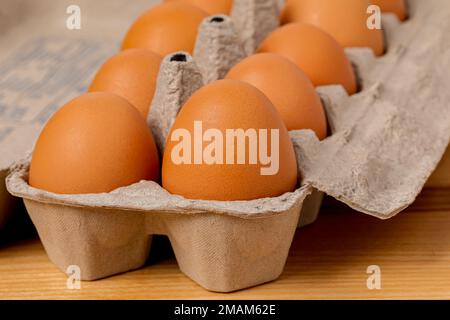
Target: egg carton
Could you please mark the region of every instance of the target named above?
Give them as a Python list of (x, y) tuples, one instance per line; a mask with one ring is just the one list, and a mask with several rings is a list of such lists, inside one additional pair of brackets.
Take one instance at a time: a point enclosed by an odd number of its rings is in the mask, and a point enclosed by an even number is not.
[[(276, 279), (282, 272), (297, 225), (304, 200), (312, 191), (310, 187), (305, 185), (292, 192), (273, 198), (231, 202), (190, 200), (170, 194), (155, 182), (145, 181), (104, 194), (86, 195), (59, 195), (36, 189), (28, 185), (29, 158), (11, 167), (11, 173), (7, 179), (8, 190), (17, 197), (23, 198), (30, 216), (37, 229), (41, 239), (51, 261), (65, 272), (70, 265), (77, 265), (81, 271), (81, 280), (94, 280), (141, 267), (148, 257), (152, 235), (163, 234), (169, 237), (181, 270), (192, 279), (208, 290), (224, 292), (234, 291)], [(154, 123), (164, 125), (160, 128), (151, 125), (155, 132), (155, 139), (161, 147), (160, 137), (165, 134), (163, 128), (171, 126), (180, 107), (193, 92), (204, 84), (202, 73), (192, 57), (185, 53), (176, 53), (165, 58), (161, 68), (153, 105), (164, 104), (154, 109), (162, 111)], [(226, 32), (224, 22), (230, 22), (229, 17), (213, 17), (202, 26), (206, 33), (212, 26)], [(261, 2), (262, 6), (255, 6), (254, 13), (272, 9), (272, 20), (276, 21), (277, 7)], [(237, 54), (234, 63), (246, 56)], [(264, 38), (256, 30), (254, 37)], [(247, 5), (243, 5), (244, 10), (250, 9)], [(198, 42), (206, 41), (200, 36)], [(212, 51), (206, 50), (204, 57)], [(207, 63), (215, 63), (211, 58)], [(169, 104), (174, 108), (163, 107)]]
[[(394, 14), (384, 14), (382, 18), (388, 54), (377, 59), (369, 48), (350, 48), (345, 51), (355, 70), (361, 92), (349, 97), (341, 86), (324, 86), (317, 89), (327, 113), (331, 136), (322, 142), (315, 140), (315, 135), (297, 132), (290, 132), (300, 155), (308, 155), (298, 163), (305, 182), (314, 187), (311, 197), (306, 198), (299, 224), (303, 226), (311, 223), (317, 218), (324, 193), (333, 196), (359, 211), (384, 219), (392, 217), (413, 202), (441, 158), (449, 141), (448, 110), (449, 95), (446, 88), (449, 78), (441, 67), (435, 68), (437, 59), (439, 66), (447, 65), (450, 45), (441, 26), (446, 20), (446, 2), (439, 0), (424, 4), (416, 0), (409, 0), (408, 5), (413, 18), (402, 25)], [(233, 65), (256, 50), (259, 42), (275, 27), (278, 7), (275, 1), (236, 1), (230, 18), (218, 15), (207, 19), (199, 28), (199, 37), (194, 52), (194, 57), (205, 83), (223, 78)], [(157, 135), (157, 141), (161, 149), (180, 106), (157, 98), (153, 104), (149, 124)], [(441, 50), (420, 58), (414, 55), (436, 47)], [(435, 24), (427, 26), (425, 12), (437, 17)], [(188, 95), (200, 87), (199, 83), (186, 85)], [(428, 85), (421, 78), (433, 80), (434, 90), (426, 91)], [(444, 159), (438, 174), (449, 169)], [(424, 105), (430, 105), (431, 112), (424, 117)], [(434, 123), (433, 127), (425, 125), (426, 130), (420, 127), (423, 121)], [(166, 122), (151, 121), (163, 117), (170, 119)], [(365, 133), (355, 139), (354, 133), (360, 131)], [(313, 165), (318, 160), (322, 165)], [(246, 30), (245, 34), (236, 30)], [(160, 130), (164, 135), (158, 137)], [(436, 36), (430, 39), (430, 33)], [(382, 149), (385, 154), (378, 154)], [(167, 110), (171, 110), (168, 117)]]
[[(28, 186), (29, 157), (13, 166), (7, 180), (8, 190), (16, 196), (22, 198), (51, 261), (64, 271), (73, 264), (80, 268), (82, 280), (95, 280), (141, 267), (147, 259), (152, 235), (166, 235), (170, 239), (180, 270), (209, 291), (229, 292), (264, 283), (276, 279), (282, 272), (297, 225), (304, 200), (311, 192), (311, 187), (304, 185), (294, 191), (277, 197), (245, 201), (213, 201), (191, 200), (171, 194), (153, 181), (144, 181), (104, 194), (68, 195), (55, 194)], [(158, 87), (152, 107), (162, 112), (152, 113), (156, 141), (161, 142), (160, 138), (166, 134), (165, 128), (173, 123), (176, 112), (197, 86), (203, 86), (202, 76), (193, 58), (186, 53), (176, 53), (164, 58), (158, 80)]]
[[(450, 75), (446, 71), (450, 65), (450, 39), (446, 33), (450, 12), (445, 1), (415, 1), (410, 2), (412, 19), (401, 25), (392, 16), (384, 20), (389, 49), (384, 57), (375, 58), (369, 49), (351, 49), (347, 52), (355, 66), (363, 90), (350, 97), (341, 86), (318, 87), (333, 135), (320, 142), (311, 130), (290, 131), (303, 183), (297, 190), (277, 197), (245, 201), (213, 201), (191, 200), (170, 194), (154, 182), (145, 181), (104, 194), (76, 195), (58, 195), (28, 186), (29, 159), (16, 163), (7, 179), (7, 189), (16, 196), (22, 197), (51, 260), (64, 272), (71, 265), (80, 266), (82, 280), (94, 280), (141, 267), (147, 258), (152, 235), (163, 234), (169, 237), (181, 270), (204, 288), (214, 291), (229, 292), (275, 280), (282, 272), (296, 228), (308, 195), (317, 190), (309, 207), (315, 209), (320, 203), (321, 192), (330, 195), (361, 212), (383, 219), (392, 217), (413, 202), (444, 153), (450, 138), (450, 93), (446, 88)], [(262, 20), (252, 22), (255, 30), (244, 35), (237, 32), (242, 29), (238, 19), (221, 16), (210, 17), (202, 24), (193, 58), (186, 53), (174, 53), (163, 60), (149, 119), (158, 146), (162, 148), (179, 109), (193, 92), (205, 83), (223, 77), (231, 66), (248, 54), (257, 44), (256, 28), (269, 19), (276, 19), (276, 8), (273, 1), (236, 1), (234, 12), (249, 5), (254, 9), (243, 13), (250, 19)], [(255, 14), (263, 4), (266, 11), (275, 13), (266, 17)], [(307, 220), (314, 220), (313, 214)]]
[[(135, 0), (132, 7), (126, 0), (115, 0), (112, 7), (109, 0), (79, 0), (76, 4), (81, 7), (82, 15), (98, 12), (102, 13), (87, 23), (83, 20), (82, 29), (74, 31), (67, 30), (64, 15), (69, 4), (61, 1), (57, 3), (51, 0), (42, 0), (38, 2), (32, 0), (2, 1), (0, 8), (0, 67), (1, 71), (0, 86), (0, 233), (9, 218), (16, 212), (18, 200), (6, 191), (5, 178), (8, 174), (10, 165), (23, 157), (25, 153), (30, 152), (48, 114), (62, 103), (79, 94), (101, 61), (116, 50), (117, 34), (124, 30), (139, 11), (146, 9), (158, 0)], [(110, 15), (115, 11), (120, 11), (120, 17)], [(60, 68), (62, 61), (71, 61)], [(52, 61), (56, 55), (59, 61)], [(35, 14), (38, 7), (40, 14)], [(36, 88), (44, 88), (43, 92)]]

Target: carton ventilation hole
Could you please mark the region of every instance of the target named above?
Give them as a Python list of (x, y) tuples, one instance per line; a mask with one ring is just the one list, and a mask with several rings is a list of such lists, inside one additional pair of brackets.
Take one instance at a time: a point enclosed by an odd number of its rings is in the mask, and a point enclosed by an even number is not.
[(220, 23), (224, 22), (224, 18), (223, 17), (215, 16), (217, 17), (212, 17), (210, 20), (211, 23)]
[(180, 54), (174, 54), (170, 59), (171, 62), (186, 62), (187, 60), (187, 58), (185, 54), (178, 53)]

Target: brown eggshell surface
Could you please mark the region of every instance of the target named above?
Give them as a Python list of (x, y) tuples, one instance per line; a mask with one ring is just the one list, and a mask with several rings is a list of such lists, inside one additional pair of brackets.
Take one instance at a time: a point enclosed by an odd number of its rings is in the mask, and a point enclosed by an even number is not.
[(405, 20), (407, 17), (407, 8), (405, 0), (370, 0), (370, 4), (378, 5), (382, 11), (383, 12), (392, 13), (396, 14), (401, 21)]
[(222, 14), (229, 15), (233, 4), (233, 0), (165, 0), (165, 2), (173, 2), (178, 1), (193, 5), (203, 10), (209, 14), (212, 15), (218, 14)]
[(199, 25), (208, 14), (197, 7), (180, 2), (174, 2), (164, 3), (156, 6), (147, 11), (135, 21), (126, 35), (122, 45), (122, 49), (137, 48), (144, 48), (163, 56), (176, 51), (184, 51), (192, 53), (195, 45)]
[(129, 185), (144, 180), (159, 180), (159, 163), (157, 150), (151, 133), (140, 113), (129, 103), (125, 99), (111, 93), (88, 93), (74, 99), (64, 106), (53, 115), (44, 128), (39, 137), (32, 156), (29, 178), (30, 185), (37, 188), (60, 194), (80, 194), (109, 192), (117, 188)]
[(106, 61), (98, 71), (89, 89), (89, 92), (107, 92), (114, 93), (128, 100), (131, 104), (137, 108), (146, 120), (156, 87), (156, 82), (162, 57), (146, 49), (128, 49), (117, 54)]
[(349, 94), (354, 94), (357, 90), (356, 78), (351, 64), (346, 56), (343, 48), (328, 34), (322, 30), (312, 25), (301, 23), (292, 23), (281, 27), (272, 32), (262, 43), (257, 51), (275, 53), (283, 56), (287, 58), (297, 65), (309, 78), (315, 86), (325, 85), (340, 84), (346, 89)]
[(313, 85), (307, 76), (291, 61), (279, 55), (270, 53), (263, 53), (253, 55), (245, 59), (233, 67), (226, 76), (227, 79), (232, 79), (244, 81), (254, 86), (260, 90), (269, 98), (280, 114), (288, 130), (312, 129), (320, 139), (324, 139), (327, 135), (327, 126), (325, 113), (318, 95)]
[(312, 24), (324, 30), (334, 37), (343, 47), (367, 47), (372, 48), (375, 54), (380, 57), (384, 52), (384, 44), (383, 33), (381, 29), (369, 29), (367, 22), (372, 14), (367, 12), (370, 4), (369, 0), (290, 0), (286, 4), (281, 15), (281, 23), (284, 24), (295, 22), (300, 22)]
[[(256, 88), (244, 82), (233, 80), (219, 80), (203, 87), (194, 93), (181, 110), (172, 128), (165, 148), (162, 172), (162, 181), (163, 187), (172, 193), (192, 199), (215, 200), (246, 200), (277, 196), (294, 190), (297, 184), (297, 169), (294, 149), (286, 128), (279, 114), (266, 96)], [(195, 164), (193, 154), (189, 157), (190, 163), (175, 164), (173, 155), (179, 142), (172, 139), (175, 130), (181, 129), (190, 133), (192, 138), (190, 145), (194, 150), (194, 121), (201, 121), (203, 132), (213, 128), (224, 136), (224, 142), (222, 152), (225, 160), (226, 155), (226, 130), (239, 128), (244, 130), (253, 129), (260, 133), (259, 129), (267, 129), (268, 143), (267, 149), (271, 151), (273, 141), (270, 137), (270, 129), (276, 129), (279, 133), (278, 171), (272, 175), (261, 175), (262, 166), (261, 162), (254, 164), (249, 163), (250, 148), (247, 142), (245, 152), (246, 164), (237, 164), (238, 151), (235, 144), (234, 155), (234, 165), (223, 162)], [(204, 142), (203, 145), (204, 151), (211, 142)]]

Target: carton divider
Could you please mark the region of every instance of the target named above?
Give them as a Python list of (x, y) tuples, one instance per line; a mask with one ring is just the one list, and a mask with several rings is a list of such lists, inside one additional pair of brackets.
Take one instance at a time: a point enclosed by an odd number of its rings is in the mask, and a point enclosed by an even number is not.
[[(357, 210), (381, 219), (390, 218), (408, 206), (415, 198), (442, 156), (450, 141), (450, 108), (441, 101), (450, 101), (450, 93), (445, 86), (449, 83), (450, 56), (438, 50), (433, 55), (425, 48), (440, 48), (449, 39), (438, 24), (427, 23), (429, 14), (433, 14), (437, 21), (447, 21), (450, 15), (429, 2), (415, 0), (413, 6), (414, 18), (401, 25), (390, 16), (383, 19), (388, 47), (387, 55), (376, 58), (368, 48), (353, 48), (345, 50), (360, 80), (361, 91), (351, 96), (340, 86), (329, 86), (317, 88), (325, 107), (332, 135), (320, 142), (312, 130), (298, 130), (289, 132), (295, 148), (303, 185), (293, 192), (272, 198), (230, 202), (191, 200), (170, 194), (155, 182), (144, 181), (103, 194), (91, 195), (57, 195), (30, 187), (27, 182), (29, 158), (14, 164), (6, 181), (7, 190), (13, 195), (24, 198), (29, 213), (39, 233), (50, 259), (64, 271), (68, 265), (75, 264), (81, 266), (83, 279), (92, 280), (138, 268), (144, 264), (148, 255), (152, 234), (163, 234), (169, 237), (181, 270), (205, 288), (213, 291), (230, 292), (274, 280), (281, 274), (298, 221), (304, 217), (303, 224), (313, 222), (325, 192)], [(279, 0), (236, 0), (230, 17), (220, 15), (206, 18), (201, 25), (193, 57), (184, 51), (165, 56), (160, 69), (155, 95), (147, 121), (162, 155), (170, 129), (180, 109), (193, 92), (205, 84), (224, 76), (235, 63), (254, 52), (259, 42), (278, 25)]]

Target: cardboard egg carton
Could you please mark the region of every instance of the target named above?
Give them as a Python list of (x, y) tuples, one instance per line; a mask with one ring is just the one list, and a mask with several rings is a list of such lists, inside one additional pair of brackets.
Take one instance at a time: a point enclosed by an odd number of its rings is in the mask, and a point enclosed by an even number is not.
[(279, 197), (246, 201), (235, 201), (231, 202), (190, 200), (168, 193), (157, 183), (145, 181), (104, 194), (77, 195), (60, 195), (33, 188), (27, 184), (29, 163), (28, 159), (16, 164), (7, 180), (8, 190), (18, 197), (22, 197), (51, 261), (63, 271), (72, 265), (80, 266), (82, 280), (94, 280), (142, 267), (147, 259), (152, 235), (167, 235), (173, 247), (180, 269), (192, 279), (208, 290), (224, 292), (232, 291), (256, 285), (276, 279), (282, 272), (296, 228), (303, 201), (310, 191), (310, 186), (304, 186), (291, 193), (287, 193)]
[[(7, 180), (8, 190), (17, 197), (21, 197), (38, 232), (51, 261), (64, 271), (71, 265), (80, 266), (82, 280), (94, 280), (141, 267), (147, 259), (152, 235), (167, 235), (171, 241), (180, 269), (192, 279), (208, 290), (223, 292), (233, 291), (267, 282), (276, 279), (282, 272), (297, 225), (304, 200), (311, 192), (311, 188), (305, 184), (292, 192), (277, 197), (245, 201), (212, 201), (190, 200), (169, 193), (155, 182), (143, 181), (105, 194), (69, 195), (60, 195), (33, 188), (27, 183), (30, 157), (13, 165)], [(200, 72), (192, 57), (185, 53), (177, 53), (166, 57), (163, 61), (150, 117), (156, 140), (160, 144), (176, 116), (175, 108), (179, 109), (196, 87), (203, 84)]]
[(35, 140), (48, 117), (61, 105), (84, 91), (100, 63), (115, 52), (119, 46), (118, 39), (137, 15), (160, 0), (135, 0), (132, 7), (126, 0), (115, 0), (113, 6), (109, 0), (80, 0), (76, 3), (80, 8), (82, 17), (95, 17), (95, 19), (82, 19), (81, 30), (68, 30), (65, 19), (70, 18), (66, 11), (73, 3), (66, 1), (41, 0), (37, 2), (32, 0), (5, 0), (0, 8), (0, 67), (2, 75), (0, 81), (0, 230), (13, 213), (17, 202), (7, 191), (4, 182), (10, 165), (23, 157), (25, 153), (31, 151)]
[[(191, 278), (205, 288), (213, 291), (228, 292), (256, 285), (276, 279), (282, 272), (297, 225), (304, 200), (311, 191), (310, 186), (301, 186), (295, 191), (273, 198), (231, 202), (190, 200), (170, 194), (156, 183), (145, 181), (104, 194), (84, 195), (59, 195), (36, 189), (28, 185), (29, 158), (11, 167), (11, 173), (7, 179), (8, 190), (14, 195), (23, 199), (32, 220), (36, 227), (50, 259), (64, 272), (71, 264), (80, 267), (82, 280), (94, 280), (141, 267), (147, 259), (152, 235), (163, 234), (169, 237), (181, 270)], [(163, 146), (165, 136), (173, 123), (179, 109), (192, 93), (204, 84), (202, 72), (192, 57), (185, 53), (176, 53), (165, 58), (161, 68), (150, 118), (154, 120), (150, 124), (159, 146)], [(224, 16), (205, 20), (196, 51), (205, 48), (203, 56), (207, 56), (216, 49), (218, 60), (220, 51), (204, 37), (205, 32), (212, 32), (216, 27), (227, 33), (227, 26), (231, 26), (230, 18)], [(231, 60), (234, 64), (246, 55), (240, 54)], [(212, 72), (214, 60), (210, 59), (211, 68), (202, 68)], [(219, 65), (217, 77), (223, 76)], [(233, 37), (234, 44), (242, 39)], [(278, 15), (272, 15), (275, 22)], [(256, 4), (253, 10), (258, 11)]]
[[(57, 195), (28, 186), (29, 159), (16, 163), (7, 179), (8, 190), (16, 196), (22, 197), (51, 260), (64, 272), (71, 264), (79, 266), (83, 280), (94, 280), (141, 267), (147, 258), (152, 234), (163, 234), (169, 236), (181, 271), (208, 290), (226, 292), (242, 289), (276, 279), (282, 272), (299, 218), (313, 222), (323, 192), (362, 212), (384, 219), (390, 218), (412, 203), (443, 155), (450, 138), (450, 94), (446, 88), (449, 78), (447, 70), (450, 65), (449, 40), (442, 25), (449, 21), (448, 3), (444, 0), (429, 2), (415, 0), (410, 3), (412, 19), (401, 25), (391, 17), (385, 20), (388, 49), (386, 56), (375, 58), (369, 49), (349, 49), (348, 54), (356, 68), (363, 90), (349, 97), (341, 86), (318, 87), (333, 134), (321, 142), (311, 130), (290, 131), (303, 183), (297, 190), (277, 197), (247, 201), (211, 201), (191, 200), (170, 194), (154, 182), (145, 181), (104, 194), (76, 195)], [(255, 48), (261, 36), (257, 27), (276, 17), (276, 1), (236, 1), (232, 17), (220, 16), (209, 17), (202, 25), (193, 57), (181, 52), (167, 56), (162, 63), (149, 120), (158, 145), (162, 150), (170, 129), (180, 108), (193, 92), (204, 84), (224, 76), (231, 67)], [(240, 32), (245, 15), (250, 19), (263, 19), (249, 24), (245, 34)], [(263, 6), (270, 16), (260, 17), (258, 6)], [(240, 20), (233, 17), (240, 8), (245, 8)], [(305, 202), (306, 197), (314, 191), (314, 196)], [(436, 23), (428, 23), (430, 15)], [(301, 211), (303, 207), (309, 207), (307, 213)]]

